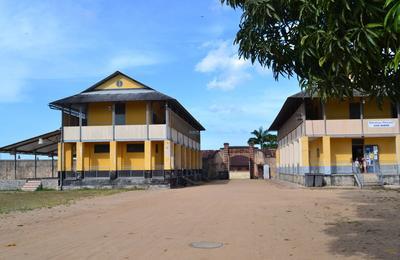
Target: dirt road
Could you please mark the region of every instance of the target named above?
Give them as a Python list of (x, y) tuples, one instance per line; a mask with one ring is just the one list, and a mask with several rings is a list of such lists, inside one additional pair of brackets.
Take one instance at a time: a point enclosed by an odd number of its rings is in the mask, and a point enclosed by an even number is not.
[[(341, 258), (358, 259), (373, 258), (400, 259), (400, 193), (395, 191), (342, 190), (336, 189), (311, 190), (271, 181), (243, 180), (245, 181), (218, 182), (213, 184), (174, 190), (142, 191), (135, 191), (80, 201), (73, 205), (13, 214), (0, 217), (0, 259), (261, 259), (328, 259)], [(224, 247), (215, 249), (194, 249), (189, 244), (200, 241), (222, 242)]]

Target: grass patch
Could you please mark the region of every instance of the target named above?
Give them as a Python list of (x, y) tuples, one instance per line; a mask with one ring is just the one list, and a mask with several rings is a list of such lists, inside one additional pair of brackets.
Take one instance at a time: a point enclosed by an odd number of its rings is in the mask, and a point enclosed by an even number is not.
[(72, 203), (77, 200), (99, 196), (103, 196), (110, 195), (126, 191), (130, 191), (130, 189), (81, 189), (79, 190), (56, 191), (54, 190), (43, 190), (32, 192), (14, 191), (10, 191), (0, 192), (0, 214), (6, 214), (15, 211), (26, 211), (35, 209), (40, 208), (49, 208), (60, 205), (67, 205)]

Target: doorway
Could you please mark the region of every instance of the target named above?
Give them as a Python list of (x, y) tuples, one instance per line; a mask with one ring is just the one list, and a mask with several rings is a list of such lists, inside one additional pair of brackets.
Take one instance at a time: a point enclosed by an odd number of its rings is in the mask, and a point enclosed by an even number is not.
[(361, 173), (378, 173), (379, 171), (379, 152), (378, 145), (365, 145), (364, 143), (364, 139), (352, 139), (352, 161), (354, 164), (357, 160)]

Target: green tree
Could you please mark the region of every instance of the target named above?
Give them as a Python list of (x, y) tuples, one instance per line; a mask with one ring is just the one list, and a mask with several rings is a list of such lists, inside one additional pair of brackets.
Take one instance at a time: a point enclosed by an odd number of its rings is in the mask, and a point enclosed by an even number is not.
[(325, 0), (221, 0), (221, 2), (243, 12), (235, 41), (239, 46), (239, 56), (261, 64), (272, 69), (276, 81), (281, 76), (288, 77), (297, 76), (302, 88), (311, 94), (318, 94), (323, 98), (352, 96), (354, 90), (378, 98), (389, 96), (396, 101), (400, 100), (400, 80), (398, 67), (400, 59), (400, 37), (399, 33), (400, 13), (400, 0), (378, 0), (374, 1), (356, 0), (343, 0), (339, 1)]
[(268, 131), (263, 129), (263, 127), (259, 127), (259, 129), (257, 130), (252, 131), (251, 133), (254, 137), (249, 138), (248, 143), (250, 144), (259, 145), (261, 149), (262, 148), (276, 148), (277, 146), (277, 136), (269, 133)]

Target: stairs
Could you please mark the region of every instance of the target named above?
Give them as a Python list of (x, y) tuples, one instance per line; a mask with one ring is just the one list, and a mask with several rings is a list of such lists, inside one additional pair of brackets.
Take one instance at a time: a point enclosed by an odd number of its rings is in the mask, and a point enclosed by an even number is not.
[(194, 181), (187, 177), (186, 176), (182, 176), (182, 180), (183, 178), (184, 180), (192, 185), (199, 185), (202, 183), (200, 182)]
[(378, 177), (377, 174), (373, 173), (364, 173), (362, 174), (363, 178), (363, 186), (366, 187), (380, 187), (383, 185), (380, 182)]
[(41, 185), (41, 181), (39, 180), (29, 180), (23, 185), (22, 190), (23, 191), (36, 191)]

